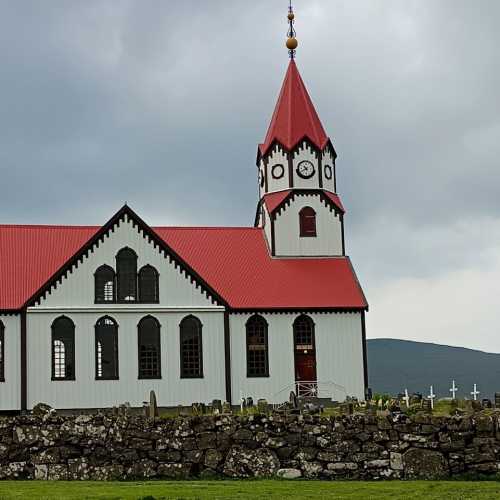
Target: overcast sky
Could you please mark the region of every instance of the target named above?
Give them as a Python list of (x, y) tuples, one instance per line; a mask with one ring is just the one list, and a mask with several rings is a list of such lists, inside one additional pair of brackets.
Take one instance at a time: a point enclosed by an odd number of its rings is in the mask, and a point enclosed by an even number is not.
[[(69, 0), (34, 1), (0, 0), (0, 223), (102, 224), (127, 201), (150, 225), (252, 225), (257, 199), (256, 147), (264, 137), (286, 68), (286, 0), (235, 1)], [(347, 209), (346, 224), (347, 248), (369, 300), (368, 336), (401, 338), (450, 344), (500, 352), (500, 53), (500, 2), (495, 0), (365, 0), (295, 0), (298, 66), (338, 155), (338, 190)]]

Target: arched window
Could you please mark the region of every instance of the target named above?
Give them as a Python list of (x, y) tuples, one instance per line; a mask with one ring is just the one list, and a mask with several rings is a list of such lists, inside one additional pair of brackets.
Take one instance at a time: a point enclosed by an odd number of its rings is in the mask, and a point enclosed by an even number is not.
[(199, 319), (191, 315), (184, 318), (180, 324), (180, 352), (181, 374), (181, 378), (203, 378), (202, 325)]
[(75, 380), (75, 326), (72, 320), (64, 315), (54, 320), (52, 324), (52, 380)]
[(131, 248), (123, 248), (118, 253), (116, 257), (117, 281), (117, 297), (119, 302), (135, 302), (137, 299), (137, 255)]
[(139, 289), (139, 296), (140, 302), (145, 303), (159, 303), (159, 275), (156, 269), (150, 265), (146, 265), (140, 269), (138, 277)]
[(95, 302), (98, 303), (115, 302), (115, 274), (114, 269), (107, 265), (103, 265), (96, 270), (95, 275)]
[(116, 322), (108, 316), (104, 316), (98, 320), (95, 326), (95, 351), (96, 373), (96, 379), (108, 380), (113, 379), (118, 379), (118, 326)]
[(269, 376), (268, 352), (268, 325), (265, 319), (259, 315), (252, 315), (246, 323), (247, 377), (265, 377)]
[(302, 315), (297, 317), (293, 325), (295, 351), (315, 351), (314, 326), (314, 322), (308, 315)]
[(310, 207), (305, 207), (300, 210), (299, 215), (300, 237), (316, 237), (316, 212)]
[(0, 382), (4, 382), (5, 380), (5, 368), (4, 363), (5, 365), (4, 358), (5, 351), (4, 340), (5, 340), (4, 333), (4, 326), (1, 320), (0, 323)]
[(138, 325), (138, 365), (139, 369), (138, 376), (139, 379), (154, 379), (161, 378), (160, 331), (160, 325), (157, 319), (151, 316), (147, 316), (142, 318)]

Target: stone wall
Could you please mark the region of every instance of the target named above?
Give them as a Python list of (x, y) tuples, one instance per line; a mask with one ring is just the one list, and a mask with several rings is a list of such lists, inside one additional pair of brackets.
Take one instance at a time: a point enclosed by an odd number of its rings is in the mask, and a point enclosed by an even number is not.
[(379, 478), (439, 478), (468, 473), (496, 473), (500, 464), (500, 430), (497, 416), (478, 415), (442, 418), (420, 415), (409, 418), (403, 415), (383, 417), (365, 416), (328, 417), (295, 415), (208, 416), (149, 419), (141, 416), (121, 415), (102, 415), (60, 416), (53, 413), (36, 416), (5, 417), (0, 419), (0, 478), (71, 479), (108, 479), (209, 477), (222, 476), (239, 478), (277, 476), (285, 477), (374, 479)]

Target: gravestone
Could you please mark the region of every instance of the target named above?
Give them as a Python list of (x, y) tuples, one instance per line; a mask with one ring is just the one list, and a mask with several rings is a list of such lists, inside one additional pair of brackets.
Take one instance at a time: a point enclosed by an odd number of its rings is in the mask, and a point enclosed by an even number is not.
[(247, 397), (246, 400), (246, 407), (248, 408), (252, 408), (254, 405), (253, 398), (251, 397)]
[(266, 413), (269, 411), (269, 407), (268, 403), (266, 399), (258, 399), (257, 404), (257, 408), (260, 414), (261, 413)]
[(222, 403), (220, 399), (214, 399), (211, 404), (212, 411), (215, 413), (220, 413), (222, 410)]
[(191, 411), (192, 415), (196, 416), (200, 416), (205, 414), (206, 413), (205, 408), (205, 404), (203, 403), (195, 402), (197, 403), (193, 403), (191, 407)]
[(222, 404), (222, 415), (231, 415), (232, 413), (232, 409), (230, 404), (227, 401)]
[(157, 403), (156, 395), (154, 390), (150, 390), (150, 395), (149, 412), (148, 416), (153, 419), (159, 416), (159, 413)]
[(483, 398), (482, 401), (482, 407), (485, 409), (491, 409), (493, 405), (492, 404), (491, 400), (487, 398)]
[(495, 395), (495, 406), (496, 408), (500, 408), (500, 392), (496, 392)]
[(432, 413), (432, 404), (431, 400), (427, 399), (423, 399), (422, 402), (422, 409), (427, 413)]
[(289, 402), (291, 406), (292, 409), (297, 409), (299, 406), (297, 397), (294, 391), (291, 391), (289, 395)]

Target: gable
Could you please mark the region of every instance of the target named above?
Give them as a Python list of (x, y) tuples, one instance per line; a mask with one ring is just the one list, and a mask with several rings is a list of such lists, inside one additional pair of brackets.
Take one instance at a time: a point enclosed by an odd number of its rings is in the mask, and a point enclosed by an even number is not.
[[(146, 265), (152, 266), (159, 272), (159, 303), (154, 307), (212, 307), (214, 303), (209, 294), (186, 272), (177, 264), (171, 256), (165, 254), (132, 219), (127, 217), (117, 222), (89, 252), (76, 264), (69, 269), (65, 277), (57, 281), (39, 300), (37, 305), (44, 308), (61, 307), (87, 307), (94, 306), (106, 309), (113, 305), (113, 303), (95, 304), (95, 281), (94, 274), (97, 269), (103, 265), (109, 266), (116, 271), (116, 255), (122, 248), (131, 248), (137, 255), (137, 270)], [(119, 307), (131, 308), (145, 305), (131, 303), (129, 304), (120, 304)]]

